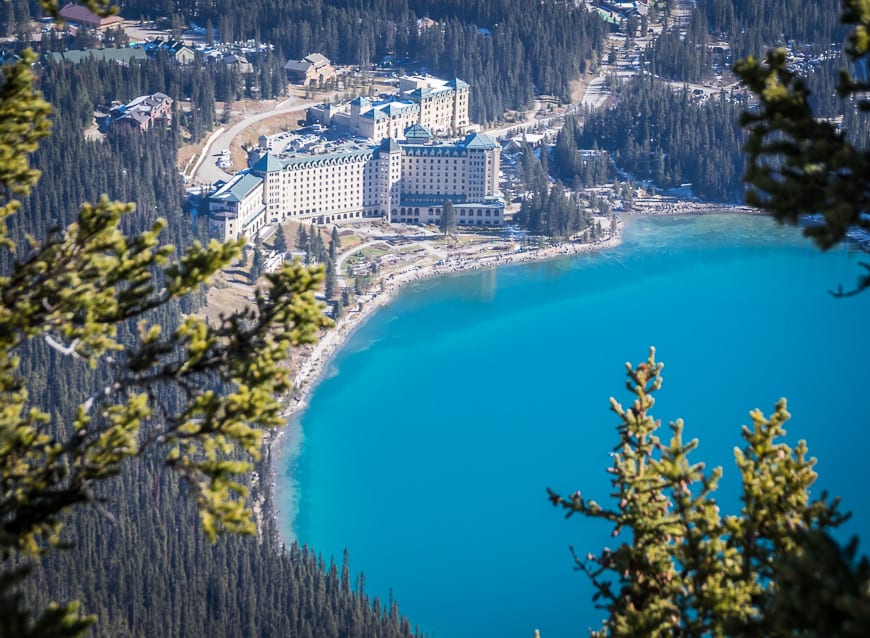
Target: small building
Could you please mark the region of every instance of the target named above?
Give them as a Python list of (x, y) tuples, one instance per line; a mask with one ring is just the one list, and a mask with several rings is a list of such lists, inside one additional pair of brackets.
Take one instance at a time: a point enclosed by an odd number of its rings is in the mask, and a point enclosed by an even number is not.
[(253, 66), (244, 55), (232, 53), (227, 55), (223, 56), (222, 61), (224, 65), (237, 69), (241, 75), (248, 75), (253, 74), (254, 70)]
[(123, 22), (123, 18), (117, 15), (105, 17), (99, 16), (83, 6), (77, 5), (73, 3), (69, 3), (60, 9), (59, 15), (65, 21), (78, 26), (101, 31), (118, 26)]
[(428, 17), (424, 17), (417, 20), (418, 33), (438, 26), (438, 22)]
[(153, 40), (146, 42), (143, 47), (147, 54), (151, 56), (157, 55), (158, 51), (166, 51), (169, 56), (177, 63), (182, 65), (194, 63), (196, 57), (196, 52), (182, 41), (171, 38), (164, 40), (158, 38)]
[(192, 48), (180, 41), (172, 41), (167, 43), (165, 48), (177, 64), (183, 65), (192, 64), (196, 58), (196, 53)]
[[(326, 103), (309, 107), (306, 111), (306, 124), (320, 124), (327, 127), (332, 125), (334, 121), (337, 123), (342, 122), (347, 129), (349, 120), (347, 105), (340, 105)], [(343, 116), (343, 119), (335, 120), (337, 116)]]
[(157, 120), (171, 121), (173, 100), (166, 95), (160, 92), (149, 95), (140, 96), (126, 104), (113, 106), (110, 112), (111, 121), (135, 127), (144, 132), (152, 128)]
[(313, 84), (321, 84), (335, 77), (336, 73), (329, 59), (318, 53), (313, 53), (300, 60), (288, 60), (284, 67), (286, 73), (289, 81), (295, 83), (307, 86)]

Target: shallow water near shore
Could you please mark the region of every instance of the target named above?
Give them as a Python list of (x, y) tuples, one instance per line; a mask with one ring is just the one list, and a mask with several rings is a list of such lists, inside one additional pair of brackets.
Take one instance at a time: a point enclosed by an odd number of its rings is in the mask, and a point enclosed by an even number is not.
[(352, 572), (365, 571), (365, 591), (386, 601), (391, 594), (411, 621), (432, 637), (530, 636), (539, 627), (543, 638), (584, 635), (601, 622), (584, 575), (573, 572), (569, 544), (581, 555), (615, 542), (606, 526), (575, 518), (566, 521), (546, 500), (546, 486), (607, 501), (609, 453), (616, 442), (616, 417), (609, 410), (609, 396), (628, 404), (623, 362), (645, 360), (651, 344), (666, 365), (653, 414), (665, 423), (684, 417), (687, 437), (701, 439), (693, 459), (726, 468), (719, 499), (724, 511), (737, 511), (737, 473), (732, 456), (750, 409), (758, 407), (768, 414), (779, 397), (789, 397), (788, 443), (807, 439), (811, 455), (819, 457), (819, 488), (843, 497), (844, 508), (856, 513), (841, 535), (861, 534), (864, 554), (870, 546), (870, 503), (865, 493), (870, 417), (859, 405), (866, 393), (865, 362), (870, 360), (870, 341), (863, 330), (870, 312), (870, 292), (848, 299), (833, 299), (827, 290), (856, 281), (861, 256), (842, 248), (822, 255), (792, 228), (781, 228), (761, 216), (628, 218), (621, 247), (601, 253), (451, 276), (410, 285), (355, 333), (334, 362), (301, 417), (302, 436), (287, 436), (275, 497), (283, 533), (340, 562), (347, 547)]

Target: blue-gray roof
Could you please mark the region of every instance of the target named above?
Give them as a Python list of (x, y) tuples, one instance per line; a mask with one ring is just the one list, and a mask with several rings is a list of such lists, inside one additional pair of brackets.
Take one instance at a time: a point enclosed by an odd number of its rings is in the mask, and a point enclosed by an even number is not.
[(210, 196), (210, 199), (231, 202), (241, 202), (256, 188), (262, 183), (262, 178), (248, 173), (241, 173), (235, 177)]
[(468, 150), (491, 150), (499, 147), (494, 138), (488, 135), (479, 133), (470, 133), (461, 142), (455, 143), (446, 142), (437, 144), (424, 143), (409, 139), (401, 144), (408, 154), (418, 156), (457, 157), (464, 156)]
[(406, 140), (429, 140), (432, 136), (430, 131), (424, 126), (420, 124), (413, 124), (405, 129), (404, 134)]
[(443, 205), (446, 200), (450, 200), (454, 207), (459, 208), (479, 208), (500, 209), (504, 208), (504, 201), (498, 198), (486, 198), (482, 200), (469, 200), (467, 196), (463, 194), (444, 194), (446, 195), (427, 193), (402, 193), (400, 204), (402, 206), (427, 207), (438, 207)]
[(255, 162), (251, 169), (252, 171), (262, 173), (280, 171), (283, 166), (281, 162), (270, 153), (267, 152)]
[(439, 85), (435, 86), (421, 87), (415, 89), (408, 94), (413, 98), (424, 98), (439, 94), (444, 94), (452, 90), (457, 87), (450, 86), (448, 82), (448, 84)]
[(375, 120), (382, 120), (394, 115), (400, 115), (410, 111), (419, 109), (419, 105), (411, 101), (403, 100), (401, 101), (392, 101), (385, 103), (375, 104), (371, 109), (360, 115), (363, 118)]
[(495, 140), (488, 135), (480, 133), (471, 133), (464, 139), (461, 145), (468, 149), (492, 149), (498, 146)]
[(288, 158), (281, 160), (282, 166), (288, 168), (303, 168), (359, 161), (373, 154), (373, 148), (370, 147), (365, 149), (339, 152), (319, 155), (308, 155)]
[(388, 137), (383, 139), (377, 150), (392, 153), (401, 151), (401, 147), (392, 137)]
[(284, 70), (291, 72), (306, 72), (309, 68), (313, 67), (313, 64), (307, 61), (303, 60), (289, 60), (284, 66)]
[(401, 145), (407, 154), (412, 156), (439, 157), (463, 157), (467, 154), (465, 148), (460, 145), (451, 143), (437, 144), (416, 144), (404, 142)]

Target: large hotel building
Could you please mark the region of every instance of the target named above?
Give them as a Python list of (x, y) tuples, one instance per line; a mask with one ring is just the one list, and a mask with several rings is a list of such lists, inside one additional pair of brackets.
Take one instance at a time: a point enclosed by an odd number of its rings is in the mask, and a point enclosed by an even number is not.
[(308, 120), (347, 131), (350, 135), (357, 135), (375, 140), (391, 137), (398, 139), (408, 127), (417, 124), (423, 126), (436, 137), (463, 134), (470, 125), (468, 113), (469, 103), (469, 85), (458, 78), (446, 81), (426, 76), (404, 76), (399, 79), (399, 94), (384, 100), (374, 100), (361, 96), (344, 105), (322, 105), (307, 109)]
[(424, 125), (414, 123), (403, 130), (404, 139), (397, 140), (392, 131), (380, 143), (329, 153), (284, 157), (265, 151), (252, 163), (251, 168), (221, 186), (209, 198), (209, 221), (212, 234), (223, 240), (235, 239), (243, 235), (250, 237), (267, 224), (291, 219), (320, 224), (332, 224), (368, 218), (382, 218), (392, 222), (422, 224), (439, 223), (444, 203), (449, 200), (455, 208), (459, 226), (491, 227), (504, 225), (504, 202), (498, 187), (500, 148), (494, 139), (484, 134), (469, 133), (460, 141), (446, 142), (434, 140)]

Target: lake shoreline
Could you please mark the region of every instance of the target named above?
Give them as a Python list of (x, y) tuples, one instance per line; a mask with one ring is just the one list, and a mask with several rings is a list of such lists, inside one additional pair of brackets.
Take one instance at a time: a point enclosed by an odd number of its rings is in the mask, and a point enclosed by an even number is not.
[[(616, 233), (603, 240), (593, 243), (566, 242), (561, 245), (538, 250), (528, 250), (494, 254), (492, 247), (479, 249), (473, 254), (453, 257), (435, 264), (409, 263), (399, 270), (386, 276), (380, 290), (372, 294), (363, 295), (357, 308), (347, 312), (336, 321), (335, 326), (324, 332), (311, 350), (303, 357), (293, 381), (293, 394), (283, 415), (287, 422), (283, 428), (269, 433), (266, 443), (269, 447), (269, 455), (273, 460), (270, 479), (274, 511), (266, 513), (258, 512), (258, 517), (264, 514), (278, 520), (280, 513), (274, 491), (277, 484), (275, 461), (286, 458), (287, 451), (282, 448), (291, 428), (300, 428), (299, 417), (305, 410), (313, 393), (328, 371), (330, 364), (351, 337), (376, 311), (390, 303), (405, 286), (423, 280), (477, 270), (545, 261), (577, 255), (594, 253), (615, 248), (622, 243), (623, 222), (620, 218)], [(676, 202), (651, 200), (622, 215), (629, 217), (697, 215), (714, 214), (759, 214), (758, 210), (743, 206), (716, 205), (685, 201)], [(294, 440), (301, 441), (300, 432), (294, 432)]]
[[(566, 242), (561, 245), (539, 250), (514, 251), (509, 253), (493, 254), (493, 250), (481, 249), (472, 255), (448, 259), (446, 264), (411, 264), (388, 276), (380, 291), (362, 296), (359, 308), (345, 313), (332, 328), (326, 331), (310, 353), (306, 355), (293, 381), (293, 397), (283, 415), (289, 419), (305, 410), (311, 394), (321, 379), (328, 365), (352, 334), (378, 309), (388, 304), (404, 286), (421, 280), (465, 272), (548, 260), (611, 249), (621, 244), (623, 223), (620, 219), (617, 232), (604, 240), (593, 243)], [(648, 206), (645, 201), (624, 216), (668, 215), (745, 214), (755, 215), (763, 213), (757, 209), (740, 205), (715, 204), (687, 201), (651, 200)]]
[[(342, 315), (331, 328), (324, 332), (309, 353), (305, 355), (293, 380), (293, 394), (283, 414), (287, 424), (281, 429), (268, 432), (264, 443), (269, 449), (269, 456), (272, 460), (269, 481), (274, 511), (264, 512), (261, 503), (254, 504), (255, 516), (259, 521), (266, 515), (279, 523), (280, 511), (275, 492), (277, 484), (277, 463), (287, 458), (284, 443), (293, 428), (301, 428), (298, 418), (305, 410), (314, 391), (327, 372), (330, 364), (354, 333), (377, 311), (390, 303), (405, 286), (422, 280), (479, 270), (544, 261), (612, 249), (621, 244), (622, 221), (620, 221), (617, 232), (606, 239), (593, 243), (566, 242), (562, 245), (538, 250), (529, 250), (493, 254), (494, 250), (482, 248), (472, 255), (457, 256), (435, 264), (410, 263), (396, 272), (387, 275), (380, 290), (373, 294), (363, 295), (357, 308)], [(302, 441), (301, 433), (293, 431), (293, 440)], [(279, 529), (279, 534), (290, 531)]]
[(467, 256), (449, 259), (444, 264), (426, 265), (412, 264), (387, 277), (381, 289), (372, 295), (365, 295), (358, 309), (346, 312), (321, 338), (303, 362), (294, 379), (294, 395), (284, 415), (291, 418), (304, 410), (313, 392), (333, 358), (357, 329), (376, 311), (389, 303), (407, 285), (427, 279), (478, 270), (550, 260), (558, 258), (601, 251), (617, 247), (621, 242), (621, 232), (617, 232), (613, 237), (592, 244), (570, 243), (546, 249), (521, 251), (494, 255), (489, 251), (481, 250), (477, 257)]

